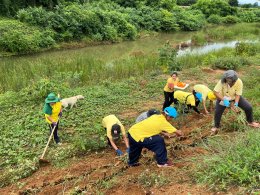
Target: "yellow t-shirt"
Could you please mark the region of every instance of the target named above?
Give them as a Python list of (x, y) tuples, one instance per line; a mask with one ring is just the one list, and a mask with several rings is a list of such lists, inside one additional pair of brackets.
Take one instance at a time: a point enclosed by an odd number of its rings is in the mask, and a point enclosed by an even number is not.
[(171, 125), (162, 114), (158, 115), (153, 115), (150, 117), (132, 126), (128, 131), (132, 137), (136, 142), (142, 141), (142, 143), (145, 138), (148, 138), (152, 136), (157, 135), (163, 131), (165, 131), (169, 133), (172, 133), (176, 131), (176, 128)]
[(121, 131), (123, 135), (127, 134), (125, 133), (125, 129), (121, 122), (119, 120), (115, 115), (109, 115), (105, 117), (104, 117), (102, 121), (102, 124), (105, 129), (106, 127), (107, 133), (107, 137), (111, 139), (112, 139), (112, 135), (111, 131), (112, 127), (114, 124), (118, 124), (121, 128)]
[(189, 103), (191, 106), (195, 106), (195, 98), (193, 94), (191, 93), (186, 92), (182, 91), (175, 91), (174, 94), (174, 98), (178, 100), (179, 102), (184, 104), (187, 97), (187, 103), (186, 101), (187, 106)]
[(235, 96), (237, 95), (241, 96), (242, 94), (243, 87), (243, 83), (242, 83), (241, 79), (238, 78), (234, 85), (231, 87), (226, 83), (221, 83), (221, 80), (218, 82), (214, 89), (214, 91), (218, 92), (219, 93), (223, 96), (226, 96), (231, 98), (231, 100), (235, 100)]
[(52, 107), (51, 105), (52, 109), (52, 113), (51, 115), (45, 114), (45, 118), (48, 123), (50, 124), (53, 123), (49, 120), (48, 119), (47, 117), (51, 117), (54, 122), (58, 122), (58, 120), (59, 116), (58, 116), (61, 110), (62, 106), (61, 102), (56, 102)]
[(208, 94), (208, 93), (212, 91), (213, 90), (210, 90), (207, 86), (200, 84), (198, 84), (194, 86), (194, 90), (197, 92), (198, 92), (202, 94), (202, 97), (203, 101), (206, 101)]
[(174, 84), (172, 85), (177, 86), (178, 81), (179, 83), (179, 78), (177, 77), (175, 81), (174, 81), (172, 77), (171, 77), (169, 78), (168, 78), (167, 82), (164, 88), (164, 91), (167, 92), (173, 92), (174, 90), (174, 88), (172, 89), (171, 90), (168, 86), (168, 84)]

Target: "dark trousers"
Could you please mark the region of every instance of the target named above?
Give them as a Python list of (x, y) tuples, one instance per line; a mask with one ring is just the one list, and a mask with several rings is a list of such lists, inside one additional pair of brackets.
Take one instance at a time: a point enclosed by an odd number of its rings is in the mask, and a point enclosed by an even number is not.
[(167, 107), (169, 107), (174, 101), (174, 92), (165, 92), (164, 90), (164, 94), (165, 100), (163, 106), (163, 110)]
[[(54, 130), (54, 134), (53, 132), (55, 142), (58, 143), (60, 142), (60, 138), (58, 136), (58, 128), (59, 122), (58, 122)], [(50, 135), (54, 126), (51, 124), (49, 125), (50, 131)]]
[(147, 138), (145, 138), (143, 142), (139, 141), (140, 142), (137, 142), (132, 138), (130, 134), (128, 134), (130, 148), (129, 155), (129, 159), (128, 163), (129, 165), (133, 165), (138, 162), (140, 156), (142, 151), (142, 148), (146, 148), (152, 151), (156, 154), (156, 159), (158, 164), (165, 164), (167, 161), (167, 151), (165, 145), (164, 139), (161, 136), (157, 135)]
[[(240, 107), (245, 112), (247, 121), (248, 122), (250, 123), (253, 122), (253, 112), (251, 104), (245, 99), (244, 99), (241, 95), (238, 103), (238, 107)], [(215, 111), (214, 120), (215, 127), (219, 128), (220, 127), (220, 123), (222, 115), (226, 107), (219, 104), (220, 102), (220, 100), (217, 100), (216, 103)]]

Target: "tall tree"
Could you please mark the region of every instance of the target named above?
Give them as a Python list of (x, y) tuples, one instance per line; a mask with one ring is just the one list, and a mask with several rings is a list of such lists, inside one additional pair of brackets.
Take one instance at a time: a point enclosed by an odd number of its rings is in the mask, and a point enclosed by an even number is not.
[(236, 6), (237, 8), (238, 4), (238, 0), (229, 0), (229, 2), (228, 2), (230, 6)]

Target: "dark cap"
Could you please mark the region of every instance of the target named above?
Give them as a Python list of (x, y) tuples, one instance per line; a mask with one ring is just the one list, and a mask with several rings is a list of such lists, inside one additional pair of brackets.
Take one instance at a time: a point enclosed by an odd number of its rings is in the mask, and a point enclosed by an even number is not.
[(160, 111), (159, 111), (155, 109), (150, 109), (149, 111), (148, 109), (147, 116), (148, 117), (149, 117), (155, 114), (160, 114)]
[(116, 124), (114, 124), (111, 129), (111, 133), (113, 138), (119, 138), (120, 137), (121, 129), (120, 125)]

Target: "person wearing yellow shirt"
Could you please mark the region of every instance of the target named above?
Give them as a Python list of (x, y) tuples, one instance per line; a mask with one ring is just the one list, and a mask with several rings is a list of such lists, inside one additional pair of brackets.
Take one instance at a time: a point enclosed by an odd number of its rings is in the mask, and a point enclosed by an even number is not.
[(164, 140), (159, 134), (166, 131), (169, 137), (174, 133), (178, 135), (182, 135), (182, 132), (178, 130), (169, 123), (169, 121), (178, 116), (176, 109), (172, 107), (166, 107), (163, 113), (159, 115), (153, 115), (146, 119), (134, 125), (130, 128), (128, 132), (128, 136), (130, 148), (128, 166), (138, 166), (139, 162), (138, 161), (140, 157), (142, 149), (145, 148), (154, 152), (156, 156), (157, 166), (160, 167), (169, 167), (173, 165), (171, 161), (167, 157), (167, 152)]
[(188, 108), (187, 112), (192, 108), (193, 110), (199, 114), (200, 114), (200, 112), (197, 107), (202, 100), (202, 94), (194, 91), (193, 89), (193, 93), (186, 92), (182, 91), (176, 91), (174, 94), (174, 98), (176, 103), (174, 104), (182, 103), (180, 104), (184, 104), (188, 106)]
[(120, 139), (120, 134), (122, 131), (122, 135), (126, 146), (127, 147), (126, 152), (129, 153), (129, 144), (128, 140), (126, 136), (125, 128), (124, 127), (117, 117), (114, 115), (109, 115), (105, 117), (104, 117), (102, 121), (102, 126), (105, 128), (109, 145), (111, 145), (116, 152), (117, 155), (119, 156), (123, 155), (123, 152), (119, 149), (115, 143), (116, 142)]
[(208, 112), (206, 105), (206, 100), (208, 99), (210, 102), (210, 110), (213, 110), (213, 101), (217, 100), (216, 99), (216, 97), (213, 91), (209, 89), (206, 85), (198, 84), (194, 86), (193, 90), (197, 93), (201, 93), (202, 95), (202, 102), (205, 114), (209, 114), (209, 110)]
[(211, 130), (212, 134), (216, 134), (218, 131), (219, 126), (220, 128), (220, 123), (222, 115), (226, 107), (230, 107), (231, 103), (234, 104), (235, 108), (239, 107), (244, 110), (248, 124), (249, 126), (258, 128), (260, 127), (259, 123), (255, 122), (253, 122), (253, 112), (251, 104), (245, 99), (242, 96), (243, 85), (242, 81), (238, 77), (237, 73), (233, 70), (229, 70), (225, 72), (224, 73), (222, 79), (218, 82), (214, 89), (214, 94), (215, 94), (217, 98), (215, 110), (214, 121), (214, 126)]
[(172, 73), (170, 78), (168, 78), (167, 82), (164, 88), (164, 96), (165, 100), (163, 106), (163, 110), (167, 107), (171, 105), (174, 101), (174, 86), (176, 86), (179, 81), (178, 74), (177, 72), (174, 72)]
[(50, 93), (45, 100), (43, 111), (44, 112), (46, 121), (49, 124), (50, 134), (54, 127), (54, 134), (53, 132), (55, 143), (61, 145), (60, 139), (58, 135), (58, 131), (59, 119), (62, 115), (62, 106), (60, 100), (54, 93)]

